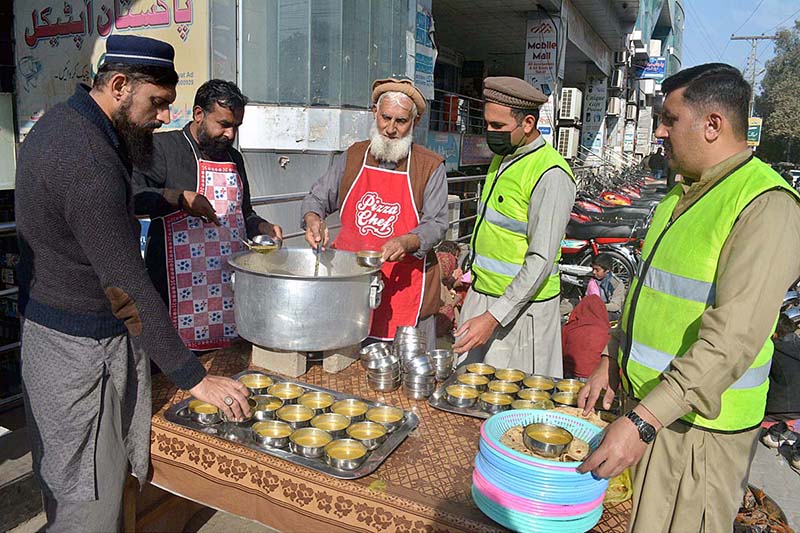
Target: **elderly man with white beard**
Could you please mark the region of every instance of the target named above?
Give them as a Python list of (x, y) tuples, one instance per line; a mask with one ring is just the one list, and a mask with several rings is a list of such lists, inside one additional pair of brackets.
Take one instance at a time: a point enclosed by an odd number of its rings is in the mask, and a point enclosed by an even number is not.
[(371, 128), (369, 140), (358, 142), (336, 157), (328, 170), (314, 185), (301, 205), (306, 240), (313, 249), (328, 247), (329, 233), (323, 220), (332, 213), (340, 211), (341, 229), (332, 246), (345, 251), (380, 250), (385, 263), (382, 268), (385, 285), (380, 306), (374, 312), (369, 339), (392, 340), (399, 326), (417, 326), (426, 334), (428, 347), (435, 347), (435, 314), (440, 306), (440, 271), (433, 248), (442, 240), (448, 227), (447, 184), (443, 159), (437, 154), (412, 142), (414, 126), (426, 109), (426, 102), (420, 91), (408, 80), (389, 78), (373, 82), (372, 102), (375, 121)]

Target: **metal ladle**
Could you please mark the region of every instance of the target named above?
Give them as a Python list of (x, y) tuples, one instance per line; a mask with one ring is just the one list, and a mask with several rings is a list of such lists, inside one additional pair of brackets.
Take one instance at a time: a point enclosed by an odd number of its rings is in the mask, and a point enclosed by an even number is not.
[(264, 254), (274, 250), (279, 250), (282, 246), (282, 240), (270, 236), (265, 234), (255, 235), (251, 241), (246, 240), (239, 237), (235, 237), (230, 229), (225, 226), (218, 226), (224, 229), (231, 237), (240, 241), (251, 251)]

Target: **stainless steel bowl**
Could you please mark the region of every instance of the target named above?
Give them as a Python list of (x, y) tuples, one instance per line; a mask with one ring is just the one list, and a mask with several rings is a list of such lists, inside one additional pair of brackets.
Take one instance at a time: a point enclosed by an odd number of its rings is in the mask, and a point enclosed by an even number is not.
[(381, 251), (373, 250), (365, 250), (363, 251), (356, 252), (356, 259), (358, 264), (365, 267), (374, 268), (378, 268), (382, 266), (384, 262)]
[(347, 428), (351, 422), (349, 418), (343, 415), (335, 413), (326, 413), (315, 416), (310, 423), (312, 427), (326, 431), (335, 439), (338, 439), (344, 437)]
[(403, 382), (399, 379), (392, 381), (374, 381), (368, 380), (368, 384), (371, 390), (382, 392), (391, 392), (397, 390)]
[(268, 389), (273, 383), (272, 378), (260, 372), (251, 372), (242, 375), (238, 379), (239, 382), (246, 386), (252, 395), (262, 395), (266, 393)]
[(495, 367), (484, 363), (473, 363), (466, 365), (466, 371), (469, 373), (481, 375), (486, 377), (490, 380), (494, 378)]
[(284, 402), (284, 404), (296, 404), (297, 399), (305, 393), (305, 389), (301, 386), (297, 384), (288, 382), (280, 382), (282, 383), (277, 383), (269, 387), (268, 392), (272, 395), (281, 398)]
[(448, 386), (445, 390), (445, 400), (453, 406), (465, 408), (474, 406), (478, 399), (479, 391), (473, 387), (456, 384)]
[(222, 414), (222, 420), (231, 424), (239, 425), (239, 426), (248, 424), (253, 420), (256, 408), (256, 404), (252, 396), (246, 399), (249, 406), (250, 411), (249, 415), (245, 415), (242, 419), (234, 420), (229, 420), (223, 411)]
[(255, 403), (255, 407), (253, 411), (253, 417), (255, 420), (262, 421), (275, 419), (275, 412), (284, 405), (281, 399), (271, 395), (258, 395), (251, 397)]
[(554, 403), (558, 405), (575, 407), (577, 404), (577, 394), (565, 392), (557, 392), (552, 395), (551, 399)]
[(517, 392), (517, 397), (522, 400), (535, 401), (542, 401), (550, 399), (550, 394), (548, 391), (537, 389), (530, 389), (526, 388), (521, 390)]
[(404, 385), (404, 393), (407, 398), (415, 400), (424, 400), (428, 398), (433, 392), (434, 388), (429, 388), (423, 389), (411, 388)]
[(220, 410), (214, 405), (198, 400), (193, 400), (189, 402), (188, 408), (191, 418), (194, 421), (204, 425), (213, 425), (222, 421)]
[(353, 439), (339, 439), (331, 442), (324, 449), (325, 460), (328, 465), (340, 470), (355, 470), (363, 464), (368, 455), (367, 447), (360, 441)]
[(536, 409), (536, 402), (529, 400), (522, 400), (518, 399), (513, 401), (511, 405), (511, 409)]
[(388, 433), (391, 433), (403, 424), (405, 416), (405, 414), (403, 410), (399, 408), (390, 406), (377, 406), (369, 409), (366, 414), (366, 420), (369, 421), (378, 423), (385, 427)]
[(541, 423), (534, 423), (525, 427), (523, 433), (523, 442), (528, 449), (545, 457), (558, 457), (567, 447), (572, 442), (573, 438), (572, 434), (565, 429), (554, 425)]
[(295, 454), (310, 458), (319, 458), (323, 456), (325, 447), (333, 441), (333, 437), (327, 432), (318, 428), (308, 427), (304, 427), (293, 432), (290, 437), (289, 448)]
[(353, 424), (347, 428), (347, 435), (351, 438), (359, 441), (370, 451), (376, 449), (386, 440), (388, 433), (384, 426), (375, 422), (365, 421)]
[(310, 421), (314, 415), (314, 411), (308, 407), (296, 404), (283, 405), (284, 406), (277, 410), (276, 415), (278, 419), (288, 424), (294, 430), (310, 426)]
[(365, 418), (365, 414), (369, 407), (366, 403), (360, 400), (351, 398), (338, 401), (331, 406), (331, 412), (338, 413), (348, 417), (352, 423), (363, 421)]
[(478, 399), (478, 405), (481, 410), (491, 414), (493, 414), (507, 410), (511, 408), (511, 404), (513, 400), (512, 396), (506, 394), (494, 392), (483, 392)]
[(580, 380), (574, 379), (562, 379), (556, 383), (556, 389), (561, 392), (564, 392), (573, 394), (577, 394), (580, 389), (586, 384)]
[(403, 377), (403, 382), (409, 385), (413, 385), (415, 386), (420, 385), (431, 386), (435, 385), (436, 380), (434, 375), (422, 375), (418, 374), (406, 373)]
[(252, 426), (253, 438), (256, 442), (265, 446), (276, 448), (283, 448), (287, 446), (289, 442), (289, 438), (292, 432), (292, 428), (284, 422), (275, 420), (257, 422)]
[(491, 380), (486, 376), (470, 373), (466, 373), (458, 376), (456, 381), (460, 384), (462, 384), (476, 388), (478, 391), (482, 392), (486, 390), (489, 381)]
[(400, 370), (400, 357), (393, 354), (390, 354), (385, 357), (378, 358), (365, 361), (362, 361), (362, 367), (369, 371), (385, 372), (391, 370)]
[(550, 378), (546, 376), (540, 375), (532, 375), (523, 379), (523, 386), (526, 388), (550, 391), (554, 389), (555, 385), (554, 381)]
[(496, 369), (494, 375), (494, 380), (514, 383), (520, 385), (525, 377), (525, 373), (518, 369), (506, 368), (502, 369)]
[(423, 336), (422, 331), (416, 327), (412, 326), (399, 326), (396, 330), (395, 339), (398, 335), (409, 334), (414, 335)]
[(494, 392), (497, 392), (510, 395), (516, 395), (520, 391), (520, 387), (516, 384), (512, 382), (506, 381), (494, 380), (487, 383), (487, 390)]
[(306, 393), (298, 399), (298, 404), (306, 406), (313, 410), (315, 415), (321, 414), (329, 411), (330, 407), (335, 402), (335, 397), (330, 393), (319, 391), (311, 391)]

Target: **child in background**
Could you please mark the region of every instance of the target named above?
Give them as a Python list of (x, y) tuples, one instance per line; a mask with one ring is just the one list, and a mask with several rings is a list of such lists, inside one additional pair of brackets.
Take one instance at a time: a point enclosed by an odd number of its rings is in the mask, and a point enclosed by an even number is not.
[(459, 245), (452, 241), (443, 241), (437, 248), (437, 259), (440, 265), (441, 273), (441, 295), (442, 305), (437, 313), (436, 322), (436, 337), (450, 337), (457, 320), (466, 290), (463, 271), (458, 267), (458, 261), (461, 251)]
[(593, 294), (599, 296), (605, 305), (608, 315), (609, 321), (618, 320), (625, 300), (626, 290), (624, 284), (611, 272), (612, 264), (612, 259), (610, 255), (605, 253), (601, 253), (593, 258), (591, 265), (594, 274), (587, 287), (587, 296)]

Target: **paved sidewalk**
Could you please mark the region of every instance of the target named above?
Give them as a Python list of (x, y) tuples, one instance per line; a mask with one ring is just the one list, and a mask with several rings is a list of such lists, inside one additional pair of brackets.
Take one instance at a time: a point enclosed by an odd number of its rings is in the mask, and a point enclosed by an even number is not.
[(752, 465), (749, 480), (750, 484), (761, 489), (779, 505), (786, 515), (790, 526), (796, 531), (800, 531), (800, 475), (792, 469), (786, 459), (775, 450), (769, 448), (759, 443), (757, 452)]

